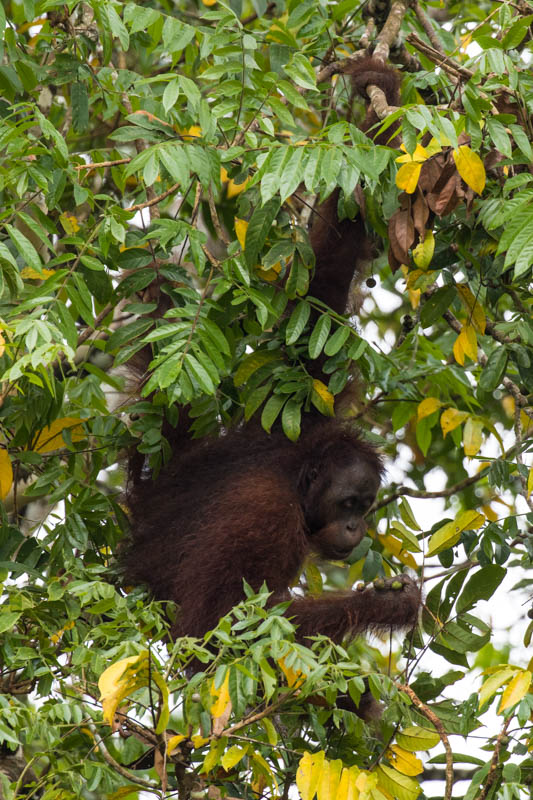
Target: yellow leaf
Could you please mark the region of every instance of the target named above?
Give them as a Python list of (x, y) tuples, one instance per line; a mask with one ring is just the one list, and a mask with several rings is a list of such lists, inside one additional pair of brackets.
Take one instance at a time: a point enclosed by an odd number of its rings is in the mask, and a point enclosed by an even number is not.
[(506, 667), (497, 671), (488, 678), (482, 685), (479, 694), (479, 708), (480, 708), (491, 699), (499, 688), (510, 680), (516, 673), (516, 669), (506, 666)]
[(315, 403), (321, 412), (329, 416), (334, 416), (334, 396), (327, 388), (323, 382), (317, 379), (314, 379), (312, 389)]
[(450, 432), (459, 426), (463, 421), (469, 417), (468, 412), (460, 411), (454, 408), (448, 408), (442, 413), (440, 422), (444, 438)]
[(242, 249), (246, 248), (245, 247), (245, 242), (247, 229), (249, 224), (246, 220), (235, 218), (234, 221), (234, 225), (237, 238)]
[[(275, 787), (275, 796), (279, 795), (279, 788), (274, 773), (265, 758), (258, 752), (252, 752), (250, 755), (253, 763), (253, 767), (257, 767), (260, 772), (265, 775), (270, 785)], [(254, 770), (254, 774), (256, 774), (257, 770)]]
[(356, 782), (359, 772), (358, 766), (354, 766), (350, 768), (345, 768), (342, 770), (341, 779), (336, 793), (330, 796), (332, 800), (357, 800), (359, 796), (359, 791), (356, 786)]
[(485, 186), (486, 178), (485, 168), (481, 159), (469, 146), (464, 145), (453, 151), (453, 155), (457, 169), (459, 174), (466, 184), (472, 188), (476, 193), (481, 194)]
[(64, 633), (69, 630), (73, 629), (75, 625), (74, 621), (70, 621), (55, 633), (50, 636), (51, 643), (57, 644), (62, 638)]
[(510, 707), (521, 701), (528, 692), (530, 688), (532, 678), (532, 674), (529, 670), (519, 671), (511, 681), (503, 693), (498, 711), (498, 713), (501, 713)]
[(362, 799), (366, 800), (372, 796), (371, 791), (377, 787), (378, 780), (377, 775), (369, 773), (364, 771), (360, 771), (356, 779), (355, 785)]
[(393, 767), (404, 775), (415, 776), (422, 773), (424, 768), (421, 760), (409, 752), (394, 743), (390, 748), (387, 754), (387, 757)]
[(413, 259), (417, 267), (424, 271), (427, 270), (433, 257), (435, 246), (435, 240), (433, 232), (434, 231), (428, 230), (425, 235), (424, 241), (419, 243), (413, 250)]
[(482, 306), (473, 294), (468, 286), (461, 284), (456, 284), (456, 288), (463, 303), (469, 314), (469, 322), (471, 321), (476, 330), (481, 334), (485, 334), (486, 322), (486, 317)]
[(461, 44), (461, 48), (460, 46), (461, 51), (466, 53), (468, 48), (471, 44), (472, 42), (472, 38), (473, 38), (471, 33), (467, 33), (460, 36)]
[(473, 326), (465, 323), (453, 346), (454, 357), (459, 364), (464, 365), (465, 361), (465, 355), (469, 356), (474, 362), (477, 358), (477, 339), (475, 330)]
[(228, 749), (221, 759), (220, 762), (225, 771), (228, 772), (241, 760), (248, 750), (240, 745), (234, 745)]
[(202, 135), (202, 130), (201, 126), (197, 125), (193, 125), (185, 130), (183, 135), (190, 138), (200, 138)]
[(181, 734), (170, 737), (167, 742), (167, 755), (170, 756), (175, 752), (181, 742), (188, 738), (184, 734)]
[(12, 466), (7, 449), (1, 447), (0, 452), (0, 499), (5, 499), (9, 492), (13, 483), (13, 471)]
[(409, 301), (413, 310), (417, 309), (420, 305), (421, 289), (408, 289), (408, 293)]
[[(209, 750), (202, 765), (201, 771), (204, 773), (208, 773), (218, 765), (223, 754), (227, 741), (227, 737), (222, 737), (221, 739), (217, 739), (211, 742)], [(203, 738), (198, 736), (193, 738), (193, 741), (196, 737), (198, 739)]]
[[(396, 160), (398, 163), (423, 162), (427, 160), (429, 156), (428, 150), (421, 145), (417, 144), (414, 152), (412, 155), (407, 153), (404, 155), (397, 157)], [(404, 151), (406, 150), (405, 145), (402, 144), (400, 149)]]
[(229, 691), (229, 678), (230, 674), (228, 669), (226, 673), (224, 680), (221, 686), (217, 689), (213, 680), (210, 690), (210, 693), (215, 699), (211, 707), (211, 714), (213, 718), (222, 717), (228, 707), (231, 703)]
[(325, 760), (321, 768), (317, 789), (317, 800), (334, 800), (338, 795), (338, 790), (341, 777), (342, 762), (339, 758), (330, 762)]
[(402, 523), (398, 520), (391, 521), (390, 531), (394, 536), (402, 540), (410, 552), (421, 552), (421, 549), (415, 534)]
[(460, 540), (461, 531), (455, 524), (453, 521), (447, 523), (437, 530), (431, 537), (428, 544), (427, 557), (435, 555), (455, 545)]
[(296, 784), (301, 796), (302, 800), (312, 800), (317, 790), (319, 780), (323, 769), (325, 757), (324, 751), (312, 754), (306, 751), (300, 760), (296, 776)]
[(409, 726), (397, 734), (396, 738), (399, 745), (405, 750), (414, 752), (422, 750), (428, 750), (439, 744), (440, 738), (436, 731), (416, 726)]
[(458, 515), (455, 520), (456, 525), (462, 530), (477, 530), (482, 527), (486, 520), (484, 514), (474, 510), (466, 510)]
[(408, 294), (409, 300), (413, 309), (416, 309), (420, 303), (421, 291), (423, 290), (414, 287), (414, 275), (421, 275), (421, 270), (413, 270), (409, 271), (408, 267), (402, 265), (401, 269), (406, 281), (406, 287)]
[(285, 662), (285, 658), (280, 658), (277, 662), (285, 676), (289, 687), (293, 687), (297, 688), (302, 685), (305, 680), (305, 676), (301, 671), (292, 669), (291, 667), (287, 666)]
[(483, 422), (480, 420), (473, 417), (469, 417), (464, 427), (463, 434), (463, 448), (466, 455), (471, 457), (476, 455), (480, 450), (482, 442), (482, 438)]
[(261, 265), (257, 266), (258, 273), (261, 278), (269, 282), (273, 282), (277, 280), (281, 271), (282, 267), (281, 262), (277, 261), (273, 266), (269, 268), (265, 268)]
[(80, 226), (76, 217), (63, 211), (59, 217), (61, 223), (67, 235), (71, 235), (76, 233), (80, 230)]
[(220, 171), (220, 178), (223, 183), (227, 183), (227, 195), (228, 199), (238, 195), (245, 190), (249, 182), (249, 178), (245, 178), (247, 179), (238, 185), (233, 179), (228, 178), (228, 174), (225, 168), (221, 166)]
[(514, 419), (516, 405), (515, 407), (515, 401), (513, 395), (505, 395), (502, 399), (502, 406), (504, 411), (506, 415), (509, 419)]
[(0, 332), (0, 357), (4, 354), (5, 350), (5, 338)]
[(437, 530), (431, 537), (428, 544), (427, 557), (435, 555), (456, 544), (464, 530), (477, 529), (485, 522), (485, 516), (476, 511), (468, 511), (459, 513), (453, 521), (447, 523)]
[(379, 784), (397, 800), (415, 800), (421, 792), (421, 788), (417, 782), (409, 776), (403, 775), (396, 770), (382, 763), (376, 770), (378, 776)]
[(62, 435), (62, 430), (69, 430), (73, 442), (83, 441), (87, 437), (82, 426), (83, 420), (71, 417), (66, 417), (55, 420), (51, 425), (38, 432), (37, 437), (31, 449), (37, 452), (45, 453), (64, 448), (65, 444)]
[(40, 272), (32, 267), (27, 266), (22, 269), (20, 274), (23, 279), (30, 280), (42, 280), (47, 278), (55, 274), (55, 271), (53, 270), (43, 268)]
[(533, 468), (532, 466), (529, 470), (527, 485), (527, 493), (528, 497), (530, 496), (533, 490)]
[(208, 738), (198, 734), (191, 737), (191, 741), (195, 749), (200, 748), (209, 742), (209, 738)]
[(438, 140), (433, 136), (426, 148), (428, 158), (442, 151), (442, 148), (446, 146), (450, 146), (451, 144), (448, 138), (443, 133)]
[(483, 505), (481, 508), (487, 519), (492, 522), (496, 522), (499, 518), (498, 515), (490, 505)]
[(134, 794), (138, 797), (139, 787), (138, 785), (131, 784), (129, 785), (123, 786), (111, 793), (107, 795), (107, 800), (122, 800), (122, 798), (127, 797)]
[(422, 164), (418, 162), (412, 161), (402, 165), (396, 175), (396, 184), (398, 188), (403, 190), (410, 194), (414, 193), (416, 189), (421, 170)]
[(440, 408), (442, 405), (441, 401), (437, 398), (433, 397), (426, 398), (419, 404), (417, 412), (418, 420), (420, 420), (430, 415)]
[(138, 655), (122, 659), (108, 667), (101, 675), (98, 682), (98, 686), (101, 694), (100, 699), (102, 704), (104, 720), (112, 727), (116, 710), (120, 703), (129, 695), (140, 688), (148, 685), (149, 675), (149, 662), (148, 651), (143, 651)]
[(417, 563), (413, 557), (403, 546), (402, 542), (394, 536), (390, 534), (378, 534), (378, 540), (383, 545), (386, 550), (398, 558), (404, 565), (416, 570), (417, 568)]

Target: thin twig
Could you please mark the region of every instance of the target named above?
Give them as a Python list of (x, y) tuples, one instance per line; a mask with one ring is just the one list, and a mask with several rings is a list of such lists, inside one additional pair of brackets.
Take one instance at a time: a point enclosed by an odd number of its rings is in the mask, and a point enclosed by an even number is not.
[(488, 774), (484, 784), (479, 794), (477, 795), (476, 800), (485, 800), (492, 785), (497, 777), (497, 771), (500, 753), (503, 739), (507, 734), (507, 730), (513, 716), (509, 716), (505, 720), (501, 730), (497, 737)]
[(101, 168), (130, 163), (132, 159), (130, 158), (124, 158), (122, 159), (112, 160), (94, 163), (88, 163), (75, 166), (75, 170), (81, 171), (86, 169), (90, 170), (98, 168)]
[(208, 190), (208, 201), (212, 222), (218, 237), (225, 245), (229, 245), (230, 240), (226, 232), (222, 227), (218, 215), (214, 199), (212, 187), (210, 186)]
[(451, 800), (454, 779), (453, 768), (453, 755), (447, 734), (441, 721), (437, 716), (426, 704), (421, 701), (413, 690), (409, 686), (405, 685), (397, 684), (398, 689), (406, 694), (411, 700), (415, 706), (435, 727), (443, 744), (446, 754), (446, 770), (445, 768), (446, 782), (444, 796), (443, 800)]
[(178, 189), (181, 183), (176, 183), (160, 195), (154, 197), (142, 203), (131, 206), (124, 210), (130, 212), (135, 212), (142, 209), (155, 206), (164, 200)]
[(405, 40), (414, 47), (431, 61), (442, 68), (446, 72), (456, 77), (460, 77), (466, 80), (470, 80), (474, 74), (472, 71), (466, 68), (449, 56), (442, 54), (439, 50), (434, 48), (429, 45), (415, 33), (410, 33)]

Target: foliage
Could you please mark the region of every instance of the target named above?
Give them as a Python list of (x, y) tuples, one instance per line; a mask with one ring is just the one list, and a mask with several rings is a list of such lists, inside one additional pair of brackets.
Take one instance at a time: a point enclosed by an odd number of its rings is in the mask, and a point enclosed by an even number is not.
[[(0, 487), (3, 503), (0, 540), (3, 601), (0, 612), (2, 684), (0, 732), (5, 758), (22, 746), (24, 771), (1, 779), (3, 795), (54, 798), (151, 796), (286, 797), (295, 783), (303, 800), (333, 797), (414, 800), (434, 771), (423, 752), (443, 743), (433, 760), (448, 798), (452, 783), (450, 734), (468, 735), (487, 719), (485, 756), (454, 754), (470, 778), (466, 798), (528, 797), (531, 780), (531, 665), (520, 651), (514, 664), (481, 614), (507, 574), (528, 597), (533, 541), (531, 444), (533, 371), (531, 292), (533, 237), (531, 22), (533, 10), (526, 2), (451, 2), (445, 14), (438, 4), (366, 4), (301, 0), (113, 2), (109, 0), (6, 0), (0, 13), (3, 36), (0, 66), (0, 324), (1, 328)], [(297, 439), (302, 415), (312, 406), (330, 416), (355, 364), (362, 384), (352, 413), (405, 473), (404, 483), (389, 482), (376, 504), (375, 525), (346, 565), (309, 565), (301, 581), (313, 592), (379, 578), (406, 566), (419, 571), (427, 590), (421, 628), (404, 643), (402, 655), (357, 641), (345, 649), (323, 639), (300, 646), (282, 608), (265, 611), (266, 593), (249, 597), (203, 641), (166, 639), (166, 614), (137, 588), (122, 588), (113, 558), (128, 524), (120, 500), (122, 456), (135, 441), (157, 471), (169, 449), (160, 431), (164, 416), (175, 424), (182, 404), (190, 404), (197, 437), (256, 416), (267, 432), (280, 421), (288, 438)], [(339, 185), (341, 210), (350, 217), (359, 212), (384, 244), (357, 325), (321, 307), (306, 293), (313, 259), (306, 231), (314, 195), (327, 197)], [(376, 54), (395, 63), (402, 76), (402, 107), (383, 112), (383, 131), (398, 127), (404, 151), (373, 143), (351, 121), (351, 92), (341, 65), (375, 37)], [(141, 404), (129, 400), (120, 368), (148, 342), (156, 349)], [(364, 677), (386, 707), (381, 723), (369, 726), (334, 702), (339, 694), (359, 701)], [(305, 364), (321, 356), (329, 383), (313, 380)], [(154, 284), (168, 300), (165, 317), (155, 320)], [(533, 626), (523, 615), (515, 622), (529, 647)], [(190, 662), (203, 665), (190, 679)]]

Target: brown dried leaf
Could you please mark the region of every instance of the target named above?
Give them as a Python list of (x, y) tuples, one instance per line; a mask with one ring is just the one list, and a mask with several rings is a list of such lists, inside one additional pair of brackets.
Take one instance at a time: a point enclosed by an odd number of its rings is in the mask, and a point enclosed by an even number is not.
[(415, 239), (415, 234), (414, 227), (409, 211), (399, 210), (391, 217), (389, 224), (389, 237), (392, 250), (396, 259), (402, 264), (408, 264), (410, 259), (408, 252)]
[(226, 706), (223, 712), (219, 717), (213, 718), (212, 731), (215, 736), (220, 736), (226, 727), (232, 712), (232, 705), (230, 701)]
[[(388, 260), (390, 268), (393, 273), (397, 271), (402, 265), (402, 263), (395, 256), (393, 252), (392, 247), (389, 247), (388, 254)], [(389, 228), (389, 237), (390, 235), (390, 226)]]
[(416, 230), (420, 235), (421, 239), (424, 239), (426, 226), (429, 216), (429, 208), (427, 204), (427, 201), (423, 193), (418, 189), (412, 208), (412, 211), (414, 226)]
[(154, 752), (154, 768), (161, 782), (161, 790), (166, 792), (168, 788), (168, 779), (166, 769), (166, 757), (156, 748)]
[(450, 213), (458, 205), (459, 201), (457, 194), (457, 174), (453, 174), (449, 179), (445, 185), (437, 192), (428, 194), (427, 199), (428, 205), (434, 213), (441, 217)]
[(445, 158), (443, 153), (441, 153), (429, 159), (423, 164), (418, 184), (420, 189), (425, 193), (433, 191), (435, 186), (441, 175), (445, 165)]

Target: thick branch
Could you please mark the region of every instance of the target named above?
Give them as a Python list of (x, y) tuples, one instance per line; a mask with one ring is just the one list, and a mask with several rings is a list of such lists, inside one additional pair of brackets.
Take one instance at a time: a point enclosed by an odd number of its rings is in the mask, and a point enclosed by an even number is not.
[(384, 25), (377, 37), (377, 45), (374, 51), (373, 56), (384, 63), (388, 60), (390, 51), (400, 36), (401, 25), (404, 17), (407, 11), (407, 3), (402, 0), (395, 0), (391, 5), (390, 12)]

